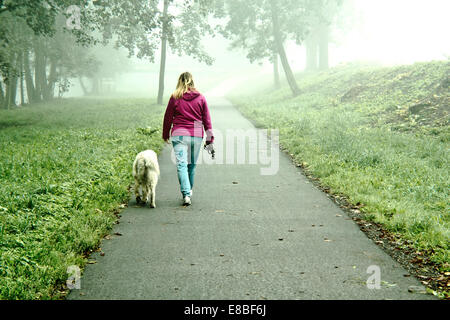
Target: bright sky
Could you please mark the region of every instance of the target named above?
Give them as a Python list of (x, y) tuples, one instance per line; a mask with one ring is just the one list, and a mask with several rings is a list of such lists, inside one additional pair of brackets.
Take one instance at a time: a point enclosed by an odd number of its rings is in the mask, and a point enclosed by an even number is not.
[(407, 63), (437, 59), (445, 59), (445, 55), (450, 55), (450, 0), (355, 0), (355, 8), (361, 12), (363, 26), (351, 32), (347, 39), (347, 43), (338, 50), (338, 56), (334, 58), (332, 62), (339, 62), (336, 60), (351, 60), (355, 59), (376, 60), (389, 64)]
[[(330, 65), (336, 65), (342, 62), (355, 61), (365, 61), (382, 63), (386, 65), (407, 64), (419, 61), (442, 60), (450, 56), (450, 0), (354, 0), (355, 9), (358, 16), (359, 23), (350, 30), (336, 32), (338, 42), (330, 44)], [(287, 46), (288, 52), (288, 57), (293, 69), (297, 71), (303, 70), (305, 63), (305, 50), (292, 43)], [(270, 72), (270, 66), (266, 65), (265, 69)]]

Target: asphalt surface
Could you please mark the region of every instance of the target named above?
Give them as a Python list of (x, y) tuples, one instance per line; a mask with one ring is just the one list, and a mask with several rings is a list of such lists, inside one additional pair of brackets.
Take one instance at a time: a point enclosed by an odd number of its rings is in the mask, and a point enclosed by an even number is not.
[[(435, 299), (430, 295), (409, 292), (408, 287), (422, 285), (363, 233), (353, 221), (322, 192), (313, 186), (291, 162), (285, 154), (279, 152), (279, 168), (275, 175), (261, 175), (261, 168), (271, 167), (268, 163), (252, 163), (249, 155), (245, 164), (236, 164), (238, 158), (225, 156), (231, 154), (223, 137), (234, 133), (230, 129), (257, 130), (224, 98), (209, 101), (213, 123), (217, 135), (216, 145), (217, 153), (216, 164), (200, 164), (197, 169), (196, 181), (191, 207), (183, 207), (175, 167), (171, 157), (172, 147), (168, 145), (159, 157), (161, 176), (157, 189), (156, 209), (137, 207), (134, 198), (130, 199), (129, 207), (122, 211), (120, 221), (114, 228), (109, 240), (104, 239), (101, 245), (104, 256), (97, 252), (89, 258), (97, 263), (87, 265), (81, 278), (81, 289), (71, 290), (67, 299), (190, 299), (208, 300), (249, 299), (289, 299)], [(376, 270), (380, 271), (380, 289), (368, 289), (367, 280), (376, 275)], [(248, 154), (265, 154), (260, 144), (249, 143)], [(202, 150), (200, 157), (209, 160), (209, 155)]]

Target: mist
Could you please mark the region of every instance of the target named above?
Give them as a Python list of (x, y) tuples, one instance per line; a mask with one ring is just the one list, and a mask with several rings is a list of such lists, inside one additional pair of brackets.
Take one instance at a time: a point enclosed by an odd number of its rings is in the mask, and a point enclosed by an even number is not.
[(450, 53), (450, 43), (448, 39), (448, 30), (450, 30), (450, 22), (448, 18), (448, 12), (450, 12), (450, 2), (443, 0), (422, 1), (418, 0), (398, 0), (394, 1), (382, 0), (378, 1), (354, 0), (355, 15), (359, 16), (360, 22), (348, 34), (344, 34), (342, 43), (335, 44), (333, 49), (334, 53), (332, 60), (334, 65), (341, 62), (358, 60), (373, 61), (387, 65), (406, 64), (422, 61), (438, 60), (447, 59)]
[[(375, 1), (359, 0), (347, 1), (348, 7), (338, 18), (337, 26), (332, 32), (329, 47), (329, 67), (352, 62), (389, 66), (436, 60), (446, 60), (450, 55), (450, 42), (446, 40), (450, 29), (450, 21), (447, 16), (450, 11), (450, 3), (445, 0), (433, 0), (425, 2), (420, 0)], [(170, 94), (175, 88), (178, 75), (185, 70), (193, 73), (198, 89), (213, 95), (223, 95), (244, 82), (261, 75), (269, 76), (273, 71), (272, 63), (265, 61), (250, 62), (243, 49), (230, 48), (230, 41), (220, 35), (203, 37), (201, 44), (215, 61), (208, 65), (188, 56), (180, 56), (168, 49), (166, 75), (164, 83), (166, 95)], [(119, 54), (129, 61), (129, 71), (117, 75), (114, 80), (114, 96), (135, 96), (149, 98), (157, 94), (160, 53), (155, 54), (155, 63), (134, 57), (128, 58), (125, 50), (121, 49)], [(291, 66), (294, 72), (301, 72), (305, 70), (306, 53), (304, 47), (289, 39), (286, 44), (286, 51)], [(82, 92), (78, 84), (74, 82), (67, 96), (81, 96)]]

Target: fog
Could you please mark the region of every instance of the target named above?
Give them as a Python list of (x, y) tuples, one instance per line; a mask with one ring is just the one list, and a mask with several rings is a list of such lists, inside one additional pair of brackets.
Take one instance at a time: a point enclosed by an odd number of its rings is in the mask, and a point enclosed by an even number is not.
[[(347, 2), (351, 5), (342, 15), (337, 27), (332, 30), (329, 46), (329, 63), (330, 67), (345, 63), (354, 62), (372, 63), (380, 65), (388, 65), (409, 64), (414, 62), (447, 59), (450, 55), (450, 44), (448, 40), (450, 0), (393, 0), (355, 0)], [(267, 61), (250, 63), (244, 50), (230, 49), (230, 42), (218, 34), (214, 37), (203, 38), (202, 42), (205, 49), (214, 59), (214, 63), (209, 66), (190, 57), (176, 55), (168, 48), (167, 56), (164, 93), (166, 97), (175, 89), (177, 78), (181, 72), (190, 71), (193, 75), (199, 90), (215, 95), (222, 95), (244, 82), (264, 74), (269, 78), (273, 71), (273, 65)], [(130, 58), (130, 72), (118, 75), (115, 79), (115, 95), (125, 95), (143, 97), (154, 97), (158, 92), (159, 50), (153, 64), (144, 59)], [(298, 73), (305, 69), (306, 54), (304, 46), (300, 46), (292, 41), (286, 41), (285, 46), (287, 56), (293, 72)], [(75, 80), (67, 96), (79, 96), (82, 92)], [(280, 77), (285, 77), (280, 63)], [(126, 52), (122, 51), (125, 57)]]
[(355, 11), (359, 12), (361, 21), (359, 26), (346, 35), (345, 42), (341, 45), (337, 44), (334, 53), (330, 56), (334, 64), (344, 61), (361, 60), (375, 61), (385, 64), (408, 64), (413, 62), (445, 59), (450, 53), (450, 41), (448, 41), (448, 32), (450, 28), (450, 21), (448, 17), (450, 10), (450, 2), (446, 0), (432, 0), (428, 1), (418, 0), (379, 0), (375, 1), (365, 0), (355, 0)]

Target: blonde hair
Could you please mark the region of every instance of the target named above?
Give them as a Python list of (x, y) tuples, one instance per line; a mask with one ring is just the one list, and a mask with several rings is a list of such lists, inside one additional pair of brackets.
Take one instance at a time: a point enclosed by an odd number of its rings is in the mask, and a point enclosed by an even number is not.
[(196, 91), (196, 90), (192, 76), (189, 72), (183, 72), (179, 77), (176, 89), (172, 95), (175, 99), (179, 99), (183, 97), (184, 93), (188, 92), (189, 91)]

